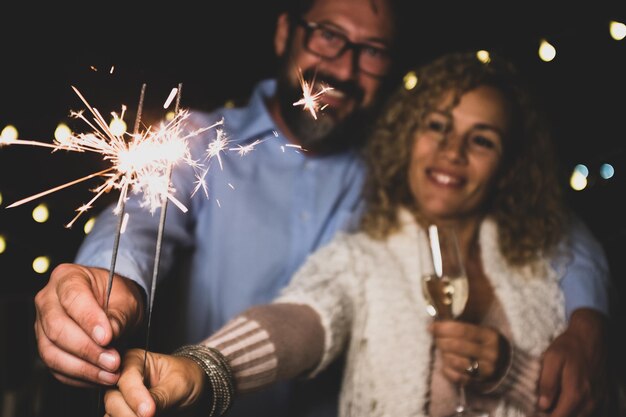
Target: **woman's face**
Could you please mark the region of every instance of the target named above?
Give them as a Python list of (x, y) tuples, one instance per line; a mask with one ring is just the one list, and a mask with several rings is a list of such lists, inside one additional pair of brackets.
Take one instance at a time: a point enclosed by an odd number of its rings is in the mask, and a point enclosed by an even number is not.
[(508, 132), (510, 121), (510, 107), (503, 95), (496, 88), (489, 86), (480, 86), (461, 95), (459, 104), (450, 111), (446, 110), (453, 99), (452, 94), (445, 94), (441, 102), (428, 113), (421, 127), (416, 133), (409, 169), (409, 182), (412, 194), (422, 214), (431, 220), (460, 220), (480, 215), (480, 209), (487, 198), (496, 180), (496, 175), (502, 159), (504, 139)]

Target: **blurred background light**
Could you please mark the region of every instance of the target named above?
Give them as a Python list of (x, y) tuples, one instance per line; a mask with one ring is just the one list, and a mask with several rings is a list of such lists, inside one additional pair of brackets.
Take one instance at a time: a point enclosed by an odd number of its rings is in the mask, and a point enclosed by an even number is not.
[(411, 90), (417, 86), (418, 80), (417, 74), (413, 71), (409, 71), (404, 75), (403, 80), (403, 84), (405, 89), (407, 90)]
[(18, 135), (18, 131), (16, 127), (12, 125), (6, 125), (0, 133), (0, 142), (5, 142), (17, 139)]
[(117, 136), (121, 136), (126, 132), (127, 126), (123, 119), (120, 118), (116, 116), (114, 116), (109, 125), (109, 128), (113, 134)]
[(91, 231), (95, 223), (95, 217), (91, 217), (85, 224), (83, 228), (83, 230), (85, 234), (89, 234)]
[(556, 56), (556, 48), (546, 40), (545, 39), (540, 42), (538, 53), (538, 54), (541, 60), (545, 62), (549, 62), (553, 60)]
[(486, 64), (487, 63), (491, 62), (491, 58), (489, 52), (485, 50), (478, 50), (476, 54), (478, 60)]
[(67, 143), (70, 138), (72, 134), (71, 129), (64, 123), (59, 123), (56, 128), (54, 132), (54, 137), (57, 142), (62, 144)]
[(604, 179), (608, 179), (612, 178), (615, 172), (614, 173), (614, 168), (611, 164), (605, 163), (600, 166), (599, 173), (600, 171), (600, 176)]
[(45, 203), (41, 203), (33, 209), (32, 213), (32, 217), (35, 221), (39, 223), (43, 223), (47, 221), (49, 218), (49, 211), (47, 206)]
[(32, 269), (36, 272), (40, 274), (42, 274), (48, 271), (50, 264), (50, 259), (46, 256), (39, 256), (34, 259), (32, 263)]
[(615, 21), (611, 21), (609, 27), (610, 34), (612, 38), (619, 41), (620, 40), (624, 39), (626, 36), (626, 25), (623, 23)]

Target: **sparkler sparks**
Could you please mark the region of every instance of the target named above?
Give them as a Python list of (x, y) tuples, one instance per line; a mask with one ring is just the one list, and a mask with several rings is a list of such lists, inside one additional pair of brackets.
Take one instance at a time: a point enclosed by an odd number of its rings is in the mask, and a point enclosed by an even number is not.
[(333, 90), (331, 86), (322, 85), (318, 92), (313, 93), (313, 90), (315, 86), (315, 76), (310, 84), (305, 80), (300, 69), (298, 75), (298, 76), (303, 93), (303, 98), (292, 104), (295, 106), (302, 105), (304, 110), (308, 110), (316, 121), (317, 119), (317, 110), (323, 110), (327, 105), (320, 107), (319, 98), (328, 91)]
[[(7, 208), (15, 207), (46, 195), (95, 177), (104, 177), (106, 181), (93, 190), (96, 195), (88, 202), (77, 209), (78, 214), (65, 226), (70, 228), (81, 214), (88, 210), (99, 197), (113, 189), (120, 189), (120, 195), (115, 210), (118, 214), (130, 191), (143, 193), (142, 205), (149, 207), (152, 214), (161, 204), (161, 197), (165, 196), (184, 212), (187, 208), (174, 197), (175, 190), (171, 186), (167, 174), (168, 168), (181, 162), (189, 165), (196, 171), (198, 179), (205, 176), (206, 172), (201, 164), (191, 158), (187, 142), (190, 138), (216, 126), (222, 122), (187, 133), (183, 132), (183, 124), (188, 115), (186, 110), (178, 110), (171, 121), (155, 129), (149, 128), (141, 133), (116, 132), (111, 129), (97, 109), (91, 106), (78, 90), (71, 86), (93, 116), (93, 121), (84, 116), (84, 111), (70, 112), (71, 116), (82, 120), (93, 130), (88, 133), (72, 134), (60, 141), (55, 139), (54, 144), (50, 144), (31, 140), (1, 140), (0, 145), (28, 145), (52, 148), (53, 152), (60, 150), (79, 152), (94, 152), (102, 155), (103, 159), (111, 163), (111, 167), (31, 196), (11, 204)], [(121, 114), (112, 113), (114, 119), (122, 120), (126, 109), (123, 105)]]

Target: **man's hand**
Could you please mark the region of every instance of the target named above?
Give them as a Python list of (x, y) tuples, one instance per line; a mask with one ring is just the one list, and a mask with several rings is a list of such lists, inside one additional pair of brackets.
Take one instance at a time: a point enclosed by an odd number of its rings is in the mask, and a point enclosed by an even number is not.
[(83, 387), (98, 384), (112, 385), (116, 383), (119, 377), (120, 355), (115, 349), (105, 348), (124, 332), (133, 328), (143, 319), (143, 303), (141, 291), (137, 285), (129, 280), (118, 276), (114, 278), (107, 312), (104, 310), (109, 274), (106, 270), (70, 264), (62, 264), (55, 268), (47, 285), (35, 295), (36, 318), (34, 326), (40, 357), (59, 381), (70, 385)]
[(603, 415), (602, 410), (608, 405), (610, 384), (608, 361), (608, 318), (601, 313), (591, 309), (578, 309), (572, 314), (569, 325), (566, 330), (553, 341), (544, 354), (539, 382), (538, 403), (539, 410), (544, 411), (551, 417), (585, 417)]
[(206, 381), (206, 377), (203, 371), (195, 362), (186, 358), (149, 352), (147, 356), (144, 376), (144, 360), (145, 350), (131, 349), (125, 354), (122, 372), (117, 385), (118, 389), (107, 390), (104, 400), (106, 415), (110, 417), (154, 417), (158, 411), (175, 408), (184, 409), (196, 404), (202, 407), (204, 414), (210, 406), (209, 402), (198, 404), (198, 399), (206, 399), (203, 395)]

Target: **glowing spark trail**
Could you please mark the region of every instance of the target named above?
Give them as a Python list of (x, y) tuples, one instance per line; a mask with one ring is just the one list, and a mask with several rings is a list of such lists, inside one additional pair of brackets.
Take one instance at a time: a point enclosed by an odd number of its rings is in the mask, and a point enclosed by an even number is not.
[[(88, 133), (73, 134), (61, 141), (54, 140), (54, 144), (25, 140), (3, 140), (0, 145), (28, 145), (52, 148), (54, 152), (60, 150), (75, 152), (92, 152), (103, 155), (103, 159), (111, 163), (111, 167), (12, 203), (7, 208), (15, 207), (35, 199), (98, 176), (106, 178), (104, 183), (94, 189), (95, 195), (91, 200), (77, 209), (78, 214), (65, 226), (70, 228), (81, 214), (88, 210), (99, 197), (113, 189), (119, 189), (120, 193), (115, 212), (119, 214), (130, 191), (142, 192), (143, 197), (142, 206), (149, 206), (152, 214), (160, 204), (161, 195), (165, 195), (184, 212), (187, 208), (175, 198), (165, 174), (170, 167), (180, 162), (186, 163), (194, 169), (198, 178), (206, 174), (201, 164), (191, 158), (187, 142), (190, 138), (216, 126), (220, 123), (183, 134), (183, 124), (188, 115), (187, 111), (181, 110), (176, 112), (173, 119), (155, 129), (150, 128), (141, 133), (113, 132), (96, 108), (92, 107), (77, 89), (71, 86), (93, 116), (93, 120), (86, 119), (82, 111), (69, 113), (73, 117), (83, 120), (93, 130)], [(113, 113), (114, 119), (123, 119), (126, 108), (122, 106), (121, 116)]]
[(315, 93), (312, 92), (315, 85), (315, 79), (314, 77), (310, 84), (304, 79), (301, 71), (299, 71), (299, 76), (298, 76), (303, 93), (303, 98), (292, 104), (295, 106), (302, 105), (304, 110), (308, 110), (316, 121), (317, 119), (317, 110), (323, 110), (326, 106), (320, 107), (319, 98), (328, 91), (333, 90), (333, 87), (322, 85), (321, 89)]

